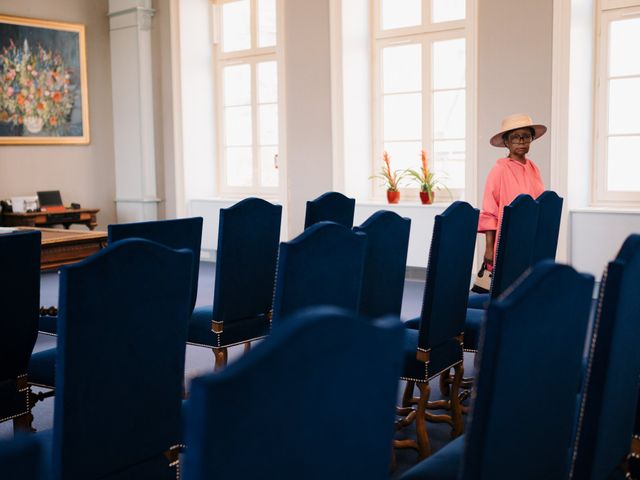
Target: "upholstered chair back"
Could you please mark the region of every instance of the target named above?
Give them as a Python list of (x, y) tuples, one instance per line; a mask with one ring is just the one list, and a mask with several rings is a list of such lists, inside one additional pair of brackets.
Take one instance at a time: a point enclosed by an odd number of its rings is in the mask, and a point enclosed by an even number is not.
[(360, 304), (360, 296), (367, 238), (364, 233), (352, 231), (348, 228), (333, 222), (320, 222), (311, 226), (296, 238), (280, 245), (273, 305), (273, 325), (300, 309), (317, 305), (329, 305), (343, 308), (350, 312), (357, 312)]
[(330, 221), (341, 224), (350, 229), (353, 225), (355, 205), (355, 199), (349, 198), (338, 192), (326, 192), (314, 200), (306, 202), (305, 222), (304, 227), (305, 229), (316, 223), (323, 221)]
[(464, 329), (470, 278), (472, 271), (479, 211), (466, 202), (455, 201), (443, 213), (436, 215), (429, 254), (427, 273), (420, 320), (419, 347), (426, 350), (439, 345), (461, 334)]
[[(187, 249), (177, 251), (144, 239), (130, 239), (116, 242), (82, 262), (62, 268), (60, 275), (58, 348), (56, 361), (52, 472), (53, 480), (84, 478), (109, 478), (117, 472), (135, 471), (130, 478), (165, 478), (171, 471), (163, 453), (181, 442), (181, 410), (187, 323), (190, 313), (193, 253)], [(153, 470), (145, 473), (145, 466)]]
[(0, 234), (0, 276), (1, 280), (0, 297), (0, 422), (28, 412), (29, 407), (26, 376), (30, 357), (36, 341), (38, 328), (40, 289), (40, 265), (41, 235), (39, 231)]
[(215, 283), (213, 303), (213, 320), (220, 322), (231, 323), (235, 320), (267, 314), (271, 309), (280, 234), (282, 207), (258, 198), (248, 198), (220, 211), (216, 263)]
[(411, 220), (389, 211), (379, 211), (370, 216), (360, 227), (354, 227), (354, 232), (364, 232), (367, 236), (367, 244), (359, 313), (374, 319), (389, 314), (400, 316), (404, 286), (406, 266)]
[(593, 277), (577, 273), (573, 268), (543, 260), (504, 295), (490, 304), (480, 351), (477, 388), (467, 435), (462, 478), (466, 480), (506, 478), (531, 479), (567, 479), (574, 418), (577, 409), (577, 400), (583, 376), (583, 352), (589, 322)]
[(141, 238), (159, 243), (173, 249), (188, 249), (194, 253), (192, 267), (191, 288), (191, 310), (193, 310), (196, 302), (199, 273), (203, 221), (202, 217), (187, 218), (130, 223), (124, 224), (112, 224), (108, 226), (108, 244), (128, 238)]
[(562, 212), (563, 198), (559, 197), (554, 191), (544, 191), (536, 200), (539, 206), (537, 227), (534, 245), (533, 264), (541, 260), (546, 259), (555, 260), (561, 219)]
[(30, 480), (41, 480), (44, 478), (42, 464), (42, 445), (34, 436), (25, 436), (11, 440), (0, 441), (0, 474), (3, 479)]
[(516, 197), (504, 210), (500, 230), (491, 287), (490, 296), (492, 300), (498, 297), (532, 265), (537, 228), (539, 205), (529, 195), (521, 194)]
[(348, 478), (387, 479), (388, 475), (398, 378), (400, 374), (404, 328), (397, 318), (390, 317), (373, 321), (331, 307), (315, 307), (295, 314), (263, 342), (220, 373), (197, 378), (193, 382), (186, 410), (185, 442), (188, 446), (181, 477), (187, 480), (258, 478), (270, 478), (283, 480)]
[(589, 373), (582, 402), (576, 441), (572, 479), (593, 479), (608, 478), (626, 457), (629, 452), (633, 433), (638, 393), (638, 380), (640, 376), (640, 355), (637, 348), (640, 343), (640, 295), (638, 291), (640, 283), (640, 235), (634, 234), (627, 238), (614, 261), (609, 263), (601, 282), (599, 299), (594, 326), (594, 342), (589, 353), (587, 369)]

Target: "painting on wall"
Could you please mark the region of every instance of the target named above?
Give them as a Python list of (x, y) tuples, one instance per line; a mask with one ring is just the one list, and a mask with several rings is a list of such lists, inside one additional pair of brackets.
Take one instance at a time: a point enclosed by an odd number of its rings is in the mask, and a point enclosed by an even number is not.
[(0, 144), (89, 144), (88, 94), (87, 89), (85, 34), (83, 25), (6, 16), (0, 15)]

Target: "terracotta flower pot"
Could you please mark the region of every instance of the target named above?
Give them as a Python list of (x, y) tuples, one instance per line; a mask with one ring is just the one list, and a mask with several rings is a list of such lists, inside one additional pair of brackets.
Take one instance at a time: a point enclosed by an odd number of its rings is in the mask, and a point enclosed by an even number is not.
[(435, 194), (433, 191), (431, 194), (428, 192), (424, 192), (420, 191), (419, 193), (421, 201), (421, 203), (425, 205), (430, 204), (432, 204), (434, 199)]
[(398, 191), (393, 191), (387, 190), (387, 199), (389, 204), (396, 204), (399, 202), (400, 196), (400, 192)]

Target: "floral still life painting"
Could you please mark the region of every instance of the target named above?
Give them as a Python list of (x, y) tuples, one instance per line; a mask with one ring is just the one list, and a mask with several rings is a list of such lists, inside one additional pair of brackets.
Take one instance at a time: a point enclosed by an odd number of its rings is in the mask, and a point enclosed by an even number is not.
[(86, 72), (85, 38), (83, 25), (4, 16), (0, 16), (0, 144), (89, 144), (88, 98)]

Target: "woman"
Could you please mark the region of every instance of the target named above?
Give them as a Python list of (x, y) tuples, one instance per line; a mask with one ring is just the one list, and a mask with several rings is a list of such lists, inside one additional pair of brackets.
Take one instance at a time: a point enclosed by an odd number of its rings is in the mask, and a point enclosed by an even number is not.
[(547, 131), (547, 126), (533, 123), (532, 118), (524, 114), (514, 114), (502, 119), (501, 131), (491, 138), (490, 143), (496, 147), (506, 147), (509, 152), (507, 156), (498, 160), (487, 177), (479, 223), (478, 231), (485, 233), (486, 241), (484, 260), (487, 270), (491, 271), (494, 261), (497, 237), (504, 207), (509, 204), (520, 194), (528, 194), (535, 199), (544, 191), (544, 186), (538, 167), (526, 156), (529, 151), (531, 142), (540, 137)]

